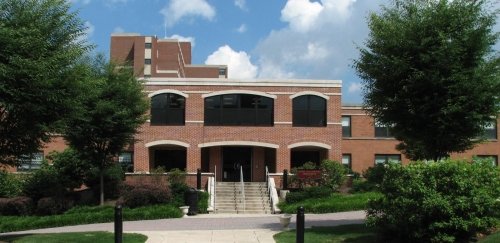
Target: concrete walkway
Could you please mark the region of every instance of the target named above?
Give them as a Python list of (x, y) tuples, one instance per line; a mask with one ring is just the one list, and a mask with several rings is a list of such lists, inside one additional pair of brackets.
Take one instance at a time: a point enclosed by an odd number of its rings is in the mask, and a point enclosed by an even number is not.
[[(147, 243), (166, 242), (264, 242), (267, 243), (274, 242), (273, 235), (282, 231), (282, 227), (279, 223), (278, 215), (248, 215), (220, 214), (204, 215), (188, 216), (184, 218), (155, 220), (133, 221), (127, 221), (123, 223), (123, 228), (124, 232), (131, 232), (143, 234), (148, 236)], [(305, 227), (318, 226), (331, 226), (347, 224), (363, 223), (365, 218), (365, 211), (363, 211), (322, 214), (305, 214)], [(0, 235), (40, 233), (76, 232), (93, 231), (105, 231), (114, 232), (114, 223), (103, 223), (101, 224), (94, 224), (41, 229), (25, 231), (4, 233)], [(295, 228), (295, 215), (290, 225), (291, 229)]]

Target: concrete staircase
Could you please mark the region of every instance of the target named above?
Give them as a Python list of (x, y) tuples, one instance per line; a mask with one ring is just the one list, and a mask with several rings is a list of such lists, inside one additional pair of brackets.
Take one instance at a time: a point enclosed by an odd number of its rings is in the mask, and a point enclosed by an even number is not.
[(240, 182), (216, 182), (216, 192), (215, 213), (240, 214), (270, 214), (271, 212), (269, 197), (267, 191), (267, 187), (265, 182), (244, 182), (245, 200), (245, 207), (244, 209), (243, 199), (241, 191), (241, 186)]

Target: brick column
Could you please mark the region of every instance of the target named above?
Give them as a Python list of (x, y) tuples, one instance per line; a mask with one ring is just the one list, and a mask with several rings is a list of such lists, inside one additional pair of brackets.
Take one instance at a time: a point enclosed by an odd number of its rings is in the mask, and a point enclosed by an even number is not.
[(139, 143), (134, 145), (134, 171), (137, 172), (148, 172), (150, 171), (149, 148), (145, 147), (143, 143)]
[(259, 182), (265, 181), (265, 161), (264, 151), (265, 151), (263, 147), (253, 147), (253, 151), (252, 172), (252, 181), (261, 181)]
[(291, 150), (286, 147), (288, 146), (281, 145), (277, 150), (276, 172), (278, 173), (282, 173), (284, 169), (290, 170), (291, 158)]
[(217, 169), (217, 176), (216, 181), (222, 181), (222, 168), (221, 151), (221, 147), (210, 147), (209, 158), (210, 163), (209, 164), (211, 173), (212, 172), (214, 172), (214, 168), (216, 165)]
[(186, 172), (197, 172), (197, 168), (201, 168), (201, 149), (197, 146), (189, 146), (191, 147), (187, 148), (186, 168)]

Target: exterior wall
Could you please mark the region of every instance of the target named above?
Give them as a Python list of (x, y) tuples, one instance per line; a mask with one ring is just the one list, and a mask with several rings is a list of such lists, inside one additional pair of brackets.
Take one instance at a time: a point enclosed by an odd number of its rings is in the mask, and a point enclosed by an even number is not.
[[(399, 141), (393, 138), (376, 138), (375, 136), (374, 119), (359, 107), (342, 107), (342, 116), (351, 116), (351, 137), (344, 137), (342, 140), (342, 153), (351, 155), (352, 170), (360, 173), (375, 164), (375, 154), (401, 154), (402, 162), (404, 164), (411, 162), (395, 148)], [(500, 145), (497, 139), (496, 139), (487, 141), (481, 144), (476, 145), (474, 148), (463, 153), (457, 153), (451, 154), (450, 158), (456, 158), (469, 159), (473, 156), (478, 155), (496, 155), (500, 160)], [(500, 119), (498, 119), (496, 124), (500, 124)], [(500, 135), (497, 127), (497, 137)]]

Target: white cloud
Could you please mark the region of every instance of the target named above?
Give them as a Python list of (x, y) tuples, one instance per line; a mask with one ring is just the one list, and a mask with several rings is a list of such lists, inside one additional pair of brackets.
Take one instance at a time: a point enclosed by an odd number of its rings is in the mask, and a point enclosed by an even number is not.
[(91, 0), (69, 0), (70, 3), (74, 5), (74, 4), (81, 3), (82, 5), (86, 5), (90, 3)]
[(361, 87), (362, 87), (361, 83), (357, 82), (353, 82), (349, 84), (348, 91), (350, 93), (354, 93), (359, 92), (361, 91)]
[(205, 64), (220, 65), (228, 65), (228, 78), (248, 79), (255, 78), (257, 75), (258, 68), (251, 63), (250, 56), (246, 52), (242, 51), (237, 52), (227, 45), (224, 45), (207, 57)]
[(176, 34), (173, 35), (165, 37), (167, 38), (165, 39), (176, 39), (180, 41), (184, 41), (191, 42), (191, 46), (194, 47), (195, 45), (195, 38), (193, 37), (187, 37)]
[(241, 9), (243, 10), (247, 10), (246, 5), (246, 0), (235, 0), (234, 2), (235, 6), (236, 6)]
[(78, 42), (88, 42), (88, 40), (92, 37), (95, 30), (95, 26), (91, 23), (89, 21), (85, 21), (87, 22), (84, 22), (84, 27), (86, 28), (83, 34), (79, 36), (76, 40)]
[(311, 2), (308, 0), (289, 0), (284, 7), (281, 12), (281, 20), (289, 23), (291, 28), (298, 31), (307, 31), (314, 23), (323, 9), (323, 5), (317, 2)]
[(247, 29), (246, 25), (244, 24), (242, 24), (235, 30), (240, 33), (245, 33)]
[(122, 27), (118, 26), (114, 28), (112, 32), (113, 33), (124, 33), (125, 31)]
[(215, 8), (206, 2), (206, 0), (173, 0), (159, 12), (164, 15), (164, 19), (166, 26), (170, 27), (176, 24), (180, 19), (188, 17), (201, 17), (206, 19), (211, 20), (215, 17), (216, 13)]

